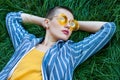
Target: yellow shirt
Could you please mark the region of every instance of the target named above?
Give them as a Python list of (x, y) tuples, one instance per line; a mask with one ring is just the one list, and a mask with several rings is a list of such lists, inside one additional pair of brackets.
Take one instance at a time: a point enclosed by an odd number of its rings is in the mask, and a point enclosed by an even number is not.
[(42, 80), (42, 74), (41, 69), (42, 61), (44, 54), (44, 52), (40, 52), (40, 51), (34, 48), (34, 49), (31, 50), (28, 54), (23, 57), (23, 58), (19, 63), (11, 76), (8, 80)]

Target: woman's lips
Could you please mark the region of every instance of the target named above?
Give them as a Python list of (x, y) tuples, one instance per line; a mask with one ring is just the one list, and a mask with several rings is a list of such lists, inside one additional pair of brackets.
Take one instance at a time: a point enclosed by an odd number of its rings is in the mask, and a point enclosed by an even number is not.
[(70, 34), (69, 33), (69, 31), (67, 30), (62, 30), (62, 32), (66, 35)]

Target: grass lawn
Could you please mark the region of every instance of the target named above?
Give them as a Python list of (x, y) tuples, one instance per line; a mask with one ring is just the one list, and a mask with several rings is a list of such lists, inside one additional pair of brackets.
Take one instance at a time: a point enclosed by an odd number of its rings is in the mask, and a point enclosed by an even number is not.
[[(55, 6), (66, 6), (72, 9), (75, 17), (75, 19), (79, 20), (90, 21), (104, 21), (115, 22), (117, 29), (114, 36), (113, 37), (106, 46), (95, 55), (91, 57), (86, 61), (77, 67), (74, 72), (73, 80), (120, 80), (120, 4), (119, 6), (120, 2), (119, 0), (0, 0), (0, 72), (2, 69), (6, 64), (8, 62), (14, 51), (12, 44), (6, 29), (5, 24), (5, 17), (8, 12), (15, 11), (21, 11), (39, 16), (44, 17), (45, 17), (47, 10)], [(46, 31), (42, 28), (36, 25), (28, 24), (23, 24), (27, 30), (31, 33), (35, 34), (37, 37), (44, 36), (45, 32)], [(70, 39), (77, 41), (81, 40), (85, 37), (89, 35), (90, 33), (79, 31), (73, 33)]]

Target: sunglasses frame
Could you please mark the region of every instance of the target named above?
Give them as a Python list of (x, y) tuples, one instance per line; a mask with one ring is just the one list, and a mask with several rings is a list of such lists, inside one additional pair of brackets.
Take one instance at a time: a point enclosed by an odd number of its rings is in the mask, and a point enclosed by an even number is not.
[[(70, 30), (73, 31), (77, 31), (79, 28), (80, 27), (78, 21), (74, 19), (75, 20), (69, 20), (69, 22), (67, 16), (63, 13), (60, 14), (56, 16), (54, 16), (48, 19), (52, 19), (53, 17), (57, 17), (57, 20), (60, 25), (65, 26), (68, 22), (70, 26)], [(71, 26), (71, 23), (75, 24), (73, 25), (75, 26)]]

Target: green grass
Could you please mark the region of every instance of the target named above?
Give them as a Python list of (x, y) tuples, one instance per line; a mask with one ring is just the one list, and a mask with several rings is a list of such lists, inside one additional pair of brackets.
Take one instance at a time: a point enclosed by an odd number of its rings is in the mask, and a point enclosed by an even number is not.
[[(45, 16), (48, 9), (52, 7), (62, 5), (60, 6), (65, 6), (69, 7), (73, 10), (75, 18), (79, 20), (89, 21), (87, 20), (96, 21), (114, 21), (117, 27), (117, 29), (114, 36), (113, 37), (107, 45), (95, 55), (90, 58), (86, 61), (77, 67), (75, 71), (74, 70), (74, 75), (73, 80), (120, 80), (120, 9), (119, 0), (0, 0), (0, 71), (4, 67), (12, 55), (14, 51), (13, 47), (7, 32), (5, 25), (5, 17), (8, 12), (15, 11), (21, 11), (32, 14), (37, 15), (43, 17)], [(42, 36), (45, 34), (45, 30), (44, 29), (39, 27), (36, 25), (28, 25), (24, 24), (25, 28), (31, 33), (35, 34), (37, 37)], [(85, 37), (89, 35), (89, 33), (85, 32), (78, 31), (73, 33), (70, 39), (74, 40), (75, 41), (81, 40)]]

